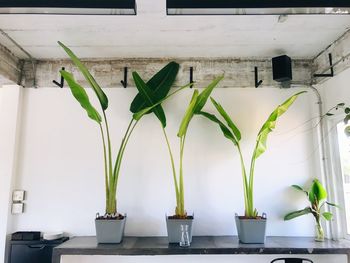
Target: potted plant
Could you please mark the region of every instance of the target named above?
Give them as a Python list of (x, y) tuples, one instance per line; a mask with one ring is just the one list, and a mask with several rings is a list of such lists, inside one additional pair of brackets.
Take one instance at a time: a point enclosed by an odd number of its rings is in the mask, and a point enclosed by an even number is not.
[(326, 201), (327, 195), (327, 191), (320, 182), (316, 179), (314, 179), (310, 187), (309, 191), (305, 190), (300, 186), (296, 185), (292, 185), (293, 188), (304, 193), (311, 205), (303, 209), (292, 212), (285, 215), (284, 220), (290, 220), (303, 215), (312, 214), (316, 222), (315, 229), (315, 234), (316, 232), (315, 239), (317, 241), (324, 241), (324, 233), (323, 228), (321, 223), (321, 219), (323, 218), (328, 221), (332, 220), (333, 214), (330, 212), (322, 212), (325, 205), (334, 207), (338, 207), (337, 205)]
[(273, 131), (276, 125), (277, 119), (290, 107), (300, 94), (305, 92), (299, 92), (289, 98), (272, 112), (266, 121), (262, 126), (257, 136), (255, 147), (251, 159), (249, 174), (246, 169), (244, 160), (240, 145), (241, 133), (230, 117), (221, 105), (211, 98), (212, 103), (218, 112), (222, 117), (226, 123), (223, 122), (213, 114), (205, 112), (200, 112), (201, 115), (218, 124), (225, 137), (231, 141), (238, 150), (241, 166), (243, 184), (245, 212), (244, 216), (240, 216), (236, 215), (235, 219), (239, 240), (243, 243), (265, 243), (266, 221), (266, 215), (259, 216), (258, 212), (254, 205), (254, 187), (255, 163), (258, 157), (262, 155), (266, 150), (266, 144), (269, 133)]
[[(192, 98), (181, 122), (179, 130), (177, 135), (180, 141), (179, 175), (177, 176), (174, 159), (168, 138), (163, 127), (163, 130), (171, 161), (172, 171), (176, 200), (175, 214), (171, 216), (166, 216), (166, 223), (169, 243), (179, 243), (181, 240), (181, 225), (185, 225), (188, 226), (189, 241), (191, 242), (192, 238), (192, 223), (194, 218), (193, 215), (188, 215), (185, 208), (183, 163), (184, 155), (185, 141), (189, 124), (193, 117), (195, 115), (199, 114), (206, 103), (212, 91), (223, 78), (223, 75), (214, 79), (200, 94), (198, 90), (194, 90)], [(154, 104), (151, 106), (134, 114), (134, 118), (138, 119), (149, 111), (155, 109), (160, 102), (156, 103), (152, 99), (153, 95), (143, 81), (139, 81), (136, 85), (139, 90), (140, 94), (143, 94), (145, 100), (149, 100), (149, 104)], [(191, 86), (193, 84), (189, 84), (183, 87)]]
[[(72, 73), (62, 70), (60, 72), (62, 76), (66, 81), (72, 93), (75, 98), (85, 110), (90, 118), (98, 124), (101, 136), (103, 146), (104, 168), (105, 192), (105, 202), (106, 207), (104, 215), (97, 215), (95, 222), (97, 239), (99, 243), (121, 243), (124, 231), (126, 216), (118, 212), (117, 207), (117, 195), (118, 181), (120, 174), (120, 170), (125, 150), (130, 137), (141, 117), (137, 119), (132, 117), (120, 145), (115, 161), (113, 162), (112, 150), (108, 122), (106, 112), (108, 105), (108, 98), (96, 81), (79, 59), (70, 49), (60, 42), (58, 42), (81, 72), (95, 93), (101, 106), (102, 116), (90, 102), (89, 98), (84, 88), (79, 84), (75, 80)], [(164, 119), (158, 113), (163, 111), (161, 106), (159, 101), (163, 101), (181, 89), (179, 89), (171, 94), (167, 95), (171, 87), (174, 82), (179, 68), (178, 64), (174, 62), (170, 62), (147, 82), (148, 86), (154, 91), (155, 97), (155, 102), (159, 102), (150, 112), (154, 112), (163, 123)], [(139, 93), (130, 105), (132, 109), (142, 110), (150, 105)], [(134, 72), (134, 77), (138, 74)], [(136, 83), (139, 79), (134, 79)]]

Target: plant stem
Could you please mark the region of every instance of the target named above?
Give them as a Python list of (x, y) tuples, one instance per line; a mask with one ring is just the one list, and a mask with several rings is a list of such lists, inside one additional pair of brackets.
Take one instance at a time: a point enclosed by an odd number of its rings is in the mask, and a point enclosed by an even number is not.
[(110, 136), (109, 132), (109, 128), (107, 118), (104, 110), (103, 109), (103, 114), (105, 122), (106, 131), (107, 137), (108, 153), (108, 168), (109, 180), (113, 179), (112, 178), (112, 162), (111, 145)]
[(116, 188), (119, 176), (120, 169), (124, 153), (126, 146), (132, 133), (138, 122), (137, 120), (132, 127), (129, 132), (126, 133), (126, 137), (124, 137), (124, 145), (122, 147), (121, 151), (121, 155), (120, 160), (117, 166), (115, 182), (115, 191), (116, 189)]
[(168, 138), (168, 137), (165, 130), (163, 126), (162, 127), (163, 133), (166, 141), (167, 147), (169, 152), (172, 169), (174, 183), (176, 198), (176, 206), (179, 207), (180, 205), (180, 203), (179, 192), (177, 179), (176, 172), (173, 155), (172, 152)]
[(112, 175), (110, 176), (109, 183), (109, 198), (108, 196), (109, 201), (106, 209), (108, 214), (115, 214), (117, 213), (116, 200), (116, 188), (117, 180), (116, 176), (117, 168), (118, 164), (122, 161), (122, 156), (121, 152), (125, 142), (125, 138), (126, 138), (129, 132), (131, 126), (133, 122), (133, 118), (128, 126), (128, 127), (124, 136), (121, 143), (116, 160), (115, 166)]
[(186, 135), (186, 131), (185, 133), (180, 139), (180, 171), (179, 184), (180, 202), (180, 207), (178, 208), (179, 216), (181, 217), (185, 217), (186, 215), (185, 211), (184, 196), (184, 191), (183, 172), (183, 158), (185, 141)]
[(249, 202), (248, 210), (248, 214), (250, 217), (254, 217), (257, 216), (254, 211), (254, 198), (253, 194), (254, 188), (254, 176), (255, 164), (255, 160), (254, 155), (255, 157), (255, 151), (254, 153), (251, 162), (249, 177), (249, 184), (248, 189), (249, 189), (248, 193), (249, 195), (248, 204)]
[(237, 143), (237, 148), (239, 153), (241, 165), (243, 184), (244, 194), (245, 212), (245, 216), (248, 216), (249, 206), (249, 201), (248, 203), (249, 197), (248, 195), (249, 191), (247, 177), (246, 170), (242, 153), (239, 143)]
[(107, 164), (106, 147), (104, 135), (103, 129), (101, 124), (99, 124), (100, 129), (102, 138), (103, 146), (104, 165), (105, 180), (105, 184), (106, 202), (106, 212), (107, 214), (107, 209), (109, 201), (108, 202), (109, 194), (109, 186), (108, 177)]

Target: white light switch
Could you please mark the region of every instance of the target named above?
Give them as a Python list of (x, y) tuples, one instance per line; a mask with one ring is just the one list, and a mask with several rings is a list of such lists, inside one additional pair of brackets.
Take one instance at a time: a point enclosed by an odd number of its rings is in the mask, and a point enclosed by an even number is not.
[(24, 200), (25, 196), (25, 191), (23, 190), (14, 190), (12, 196), (12, 201), (16, 202), (20, 202)]
[(12, 211), (11, 209), (12, 214), (19, 214), (23, 213), (24, 208), (24, 204), (22, 203), (13, 203), (12, 206)]

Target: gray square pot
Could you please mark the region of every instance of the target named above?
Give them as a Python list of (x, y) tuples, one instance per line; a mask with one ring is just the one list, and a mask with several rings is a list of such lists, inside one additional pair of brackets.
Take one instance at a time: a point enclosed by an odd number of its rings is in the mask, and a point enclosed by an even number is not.
[(250, 244), (260, 244), (265, 243), (266, 235), (266, 223), (267, 219), (263, 217), (264, 218), (258, 219), (240, 219), (236, 214), (235, 218), (238, 235), (240, 242)]
[(126, 220), (126, 216), (125, 214), (124, 219), (120, 220), (116, 219), (100, 219), (102, 220), (95, 219), (96, 234), (97, 242), (100, 243), (120, 243), (122, 240), (124, 233), (125, 224)]
[(171, 243), (179, 243), (181, 240), (181, 225), (188, 225), (189, 237), (191, 243), (192, 241), (192, 229), (193, 219), (169, 219), (167, 215), (166, 217), (166, 221), (168, 237), (168, 242)]

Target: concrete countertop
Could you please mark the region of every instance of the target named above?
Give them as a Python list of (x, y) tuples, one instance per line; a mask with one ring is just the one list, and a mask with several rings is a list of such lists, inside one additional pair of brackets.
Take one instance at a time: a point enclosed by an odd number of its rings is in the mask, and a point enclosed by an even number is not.
[(98, 244), (95, 237), (75, 237), (64, 243), (54, 248), (53, 255), (53, 263), (59, 263), (62, 255), (178, 255), (201, 254), (295, 254), (346, 254), (350, 263), (350, 241), (346, 240), (332, 241), (334, 240), (326, 240), (323, 242), (316, 242), (312, 237), (267, 237), (265, 244), (241, 244), (236, 236), (194, 236), (190, 247), (183, 248), (176, 244), (168, 244), (167, 237), (124, 237), (123, 242), (119, 244)]

